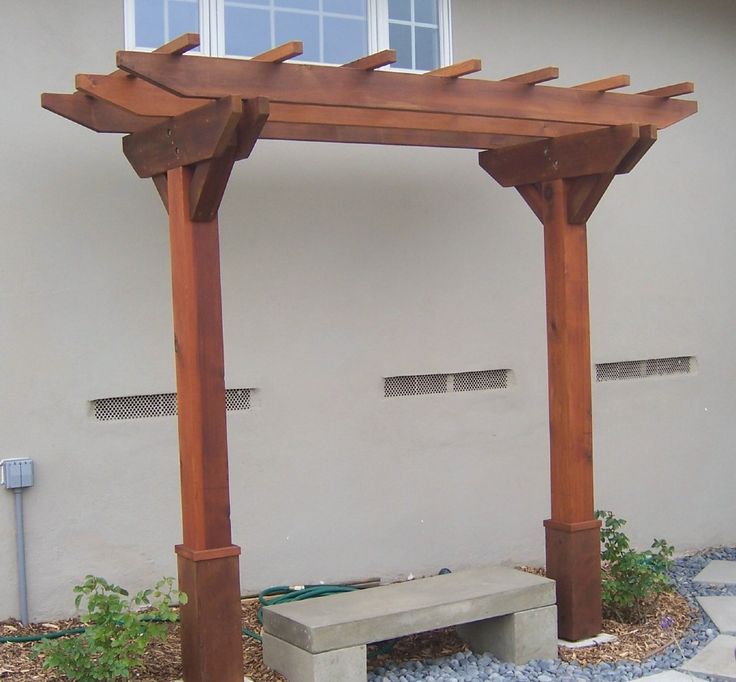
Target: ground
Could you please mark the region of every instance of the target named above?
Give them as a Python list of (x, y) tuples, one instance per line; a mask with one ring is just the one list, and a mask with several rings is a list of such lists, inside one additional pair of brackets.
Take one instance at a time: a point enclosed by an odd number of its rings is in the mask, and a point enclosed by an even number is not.
[[(562, 660), (575, 661), (583, 665), (626, 659), (639, 662), (659, 652), (679, 639), (690, 623), (692, 611), (686, 600), (677, 593), (660, 595), (650, 606), (644, 623), (636, 625), (625, 625), (608, 620), (604, 621), (604, 631), (618, 636), (617, 642), (584, 649), (559, 649)], [(466, 648), (451, 629), (402, 638), (388, 653), (369, 658), (369, 667), (390, 660), (398, 661), (416, 659), (426, 660), (453, 654)], [(133, 679), (143, 682), (172, 682), (181, 678), (179, 647), (179, 626), (172, 625), (167, 639), (149, 646), (145, 666), (134, 674)], [(41, 661), (31, 657), (33, 645), (28, 643), (0, 643), (0, 681), (5, 682), (60, 681), (64, 680), (41, 668)], [(246, 675), (256, 682), (281, 682), (284, 678), (262, 665), (260, 643), (244, 636), (243, 649)], [(25, 626), (13, 620), (0, 623), (0, 637), (14, 636), (62, 629), (78, 626), (78, 621), (71, 620)], [(258, 631), (260, 627), (256, 620), (257, 600), (243, 600), (243, 626)]]

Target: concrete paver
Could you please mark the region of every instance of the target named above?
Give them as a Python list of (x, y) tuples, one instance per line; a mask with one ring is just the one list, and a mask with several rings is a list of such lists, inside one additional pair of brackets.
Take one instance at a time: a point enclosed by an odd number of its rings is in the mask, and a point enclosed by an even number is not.
[(724, 635), (719, 635), (696, 655), (682, 666), (682, 670), (714, 676), (724, 680), (736, 680), (736, 636)]
[(701, 596), (697, 598), (701, 606), (711, 619), (715, 625), (722, 634), (736, 634), (736, 596)]
[(714, 584), (736, 584), (736, 561), (718, 560), (712, 560), (693, 580), (694, 582)]
[(639, 679), (651, 680), (653, 682), (693, 682), (700, 679), (683, 673), (671, 670), (644, 677)]

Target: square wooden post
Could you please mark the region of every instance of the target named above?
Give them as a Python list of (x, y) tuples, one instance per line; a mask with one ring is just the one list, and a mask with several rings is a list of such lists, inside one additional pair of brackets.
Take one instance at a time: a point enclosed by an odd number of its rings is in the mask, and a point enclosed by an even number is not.
[(573, 641), (598, 634), (601, 630), (600, 522), (594, 518), (590, 335), (586, 224), (571, 224), (569, 217), (568, 180), (557, 179), (542, 184), (547, 317), (551, 484), (551, 518), (545, 521), (546, 539), (547, 575), (556, 580), (560, 637)]
[(179, 588), (188, 594), (189, 602), (181, 609), (182, 653), (185, 682), (243, 682), (243, 668), (238, 547), (231, 543), (221, 294), (217, 216), (206, 222), (196, 222), (190, 219), (190, 191), (191, 171), (184, 166), (167, 171), (167, 181), (172, 271), (172, 286), (178, 407), (183, 543), (175, 548), (178, 556)]

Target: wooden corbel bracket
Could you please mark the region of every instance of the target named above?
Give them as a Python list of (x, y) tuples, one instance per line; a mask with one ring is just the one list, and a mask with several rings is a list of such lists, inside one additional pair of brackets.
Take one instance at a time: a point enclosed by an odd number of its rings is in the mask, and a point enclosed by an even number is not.
[(479, 158), (480, 166), (504, 187), (514, 186), (538, 218), (543, 221), (544, 202), (543, 189), (544, 183), (562, 179), (567, 185), (568, 219), (571, 224), (584, 224), (589, 219), (616, 174), (629, 173), (657, 139), (656, 126), (628, 124), (588, 132), (569, 135), (481, 152)]
[(193, 174), (190, 189), (191, 219), (195, 221), (210, 221), (217, 212), (235, 161), (249, 157), (268, 118), (270, 105), (265, 98), (255, 98), (247, 101), (234, 97), (224, 97), (196, 109), (170, 118), (163, 122), (122, 138), (124, 154), (139, 176), (152, 178), (165, 206), (168, 204), (166, 174), (170, 169), (191, 165)]

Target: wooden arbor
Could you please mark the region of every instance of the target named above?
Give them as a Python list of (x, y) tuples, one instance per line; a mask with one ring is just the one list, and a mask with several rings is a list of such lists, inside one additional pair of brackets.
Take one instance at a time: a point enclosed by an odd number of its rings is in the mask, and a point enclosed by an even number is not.
[(339, 67), (284, 63), (301, 53), (301, 43), (289, 43), (249, 60), (185, 56), (199, 41), (189, 33), (152, 53), (118, 52), (118, 70), (108, 75), (78, 74), (74, 94), (43, 94), (43, 107), (96, 131), (125, 133), (122, 150), (140, 177), (152, 178), (169, 213), (180, 442), (183, 543), (177, 546), (180, 586), (191, 598), (182, 612), (184, 677), (189, 682), (241, 680), (238, 546), (231, 544), (217, 213), (234, 161), (248, 157), (258, 138), (467, 148), (480, 150), (480, 165), (503, 186), (515, 187), (544, 226), (551, 460), (551, 518), (545, 521), (548, 574), (557, 581), (560, 636), (573, 640), (599, 633), (601, 622), (598, 522), (594, 518), (586, 223), (614, 176), (631, 170), (655, 141), (658, 131), (696, 112), (697, 103), (673, 98), (694, 91), (688, 82), (633, 95), (608, 92), (629, 84), (628, 76), (617, 76), (569, 88), (539, 85), (558, 76), (557, 68), (549, 67), (497, 81), (461, 78), (481, 69), (476, 59), (420, 75), (375, 70), (395, 60), (390, 49)]

